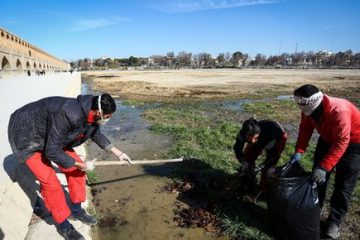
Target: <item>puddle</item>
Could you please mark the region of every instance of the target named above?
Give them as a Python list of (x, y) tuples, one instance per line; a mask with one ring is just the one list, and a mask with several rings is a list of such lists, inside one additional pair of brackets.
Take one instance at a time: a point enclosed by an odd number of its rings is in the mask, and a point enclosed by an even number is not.
[[(265, 100), (271, 101), (275, 98), (272, 99), (271, 98), (267, 99), (259, 99), (261, 100), (253, 99), (246, 99), (230, 100), (226, 100), (219, 104), (220, 103), (217, 103), (218, 107), (221, 107), (222, 109), (234, 111), (239, 112), (244, 110), (243, 107), (244, 104), (256, 102), (261, 102)], [(275, 100), (292, 100), (294, 96), (290, 95), (280, 95), (276, 97)]]
[[(186, 207), (184, 203), (177, 200), (178, 194), (170, 194), (161, 190), (168, 182), (173, 165), (169, 164), (156, 165), (108, 166), (96, 167), (98, 182), (92, 185), (93, 201), (97, 216), (101, 219), (95, 229), (93, 238), (96, 240), (119, 239), (141, 240), (152, 239), (162, 240), (177, 239), (195, 239), (204, 240), (215, 239), (215, 237), (209, 236), (203, 229), (197, 228), (190, 229), (178, 227), (173, 220), (176, 206)], [(141, 115), (145, 109), (155, 107), (151, 105), (144, 105), (137, 107), (122, 105), (122, 100), (116, 100), (118, 108), (110, 121), (100, 129), (111, 141), (114, 145), (127, 154), (134, 160), (149, 159), (163, 159), (164, 155), (168, 150), (172, 142), (171, 138), (154, 134), (148, 129), (149, 125), (142, 119)], [(90, 142), (87, 146), (88, 159), (98, 158), (98, 161), (109, 160), (115, 161), (116, 157), (102, 150), (94, 143)], [(82, 86), (82, 94), (100, 94), (91, 90), (88, 84), (84, 82)]]
[(293, 100), (293, 95), (280, 95), (275, 98), (278, 100)]
[(223, 102), (221, 107), (224, 109), (234, 111), (243, 111), (243, 106), (244, 104), (254, 102), (254, 100), (246, 99), (241, 99), (239, 100), (231, 100), (225, 101)]
[(98, 215), (103, 216), (95, 232), (94, 240), (115, 239), (150, 240), (189, 239), (215, 239), (206, 235), (205, 230), (197, 228), (189, 229), (177, 227), (175, 222), (173, 221), (174, 215), (173, 211), (176, 205), (185, 205), (176, 199), (177, 195), (159, 191), (166, 183), (168, 179), (165, 175), (171, 172), (171, 165), (164, 166), (162, 165), (151, 166), (150, 173), (142, 167), (138, 166), (120, 167), (103, 167), (99, 169), (99, 177), (101, 180), (92, 188), (95, 192), (94, 203)]

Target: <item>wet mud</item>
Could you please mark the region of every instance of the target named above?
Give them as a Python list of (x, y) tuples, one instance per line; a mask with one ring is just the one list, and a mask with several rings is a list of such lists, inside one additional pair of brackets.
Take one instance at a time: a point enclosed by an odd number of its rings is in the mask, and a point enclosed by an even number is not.
[[(90, 184), (93, 203), (99, 223), (94, 229), (94, 239), (98, 240), (113, 239), (130, 239), (134, 240), (161, 239), (195, 239), (204, 240), (215, 239), (214, 234), (201, 228), (182, 228), (174, 219), (176, 215), (175, 210), (181, 208), (187, 208), (186, 204), (178, 199), (178, 193), (169, 193), (163, 190), (169, 182), (175, 162), (171, 164), (116, 166), (100, 166), (96, 168), (97, 182)], [(149, 124), (142, 119), (141, 115), (144, 110), (156, 106), (152, 105), (146, 105), (139, 107), (123, 105), (121, 100), (116, 100), (118, 109), (111, 120), (101, 130), (112, 142), (116, 146), (135, 160), (150, 159), (162, 159), (173, 142), (171, 138), (154, 134), (149, 129)], [(90, 142), (87, 146), (89, 160), (97, 157), (98, 161), (116, 160), (115, 156), (102, 150), (94, 143)], [(83, 94), (89, 93), (98, 94), (98, 92), (92, 92), (88, 84), (83, 83)]]

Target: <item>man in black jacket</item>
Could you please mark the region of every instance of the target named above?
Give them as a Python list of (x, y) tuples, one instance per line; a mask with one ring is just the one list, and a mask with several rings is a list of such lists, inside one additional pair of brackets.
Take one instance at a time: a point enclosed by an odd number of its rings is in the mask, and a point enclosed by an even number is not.
[[(111, 152), (122, 161), (132, 162), (129, 157), (111, 144), (109, 140), (100, 132), (100, 126), (109, 120), (116, 109), (115, 100), (107, 93), (98, 96), (88, 95), (80, 95), (76, 98), (52, 97), (45, 98), (28, 104), (15, 111), (10, 118), (8, 129), (9, 142), (15, 157), (22, 163), (26, 164), (40, 182), (40, 189), (45, 205), (58, 225), (58, 232), (66, 239), (84, 239), (82, 235), (73, 228), (67, 218), (73, 218), (92, 225), (97, 224), (96, 219), (87, 214), (80, 204), (86, 200), (85, 184), (86, 180), (85, 171), (94, 169), (93, 161), (83, 162), (73, 149), (90, 139), (103, 149)], [(51, 162), (56, 163), (61, 171), (66, 175), (71, 203), (71, 209), (67, 205), (64, 192), (53, 168)]]
[[(262, 170), (261, 179), (259, 184), (262, 192), (264, 195), (266, 192), (266, 188), (265, 179), (267, 175), (267, 170), (276, 165), (285, 146), (287, 138), (287, 134), (279, 123), (269, 120), (264, 120), (258, 121), (253, 118), (249, 118), (244, 122), (235, 142), (234, 150), (237, 160), (241, 163), (243, 172), (247, 172), (252, 174), (255, 178), (255, 162), (264, 149), (266, 152), (266, 159), (261, 165), (261, 172)], [(244, 150), (245, 143), (246, 146)]]

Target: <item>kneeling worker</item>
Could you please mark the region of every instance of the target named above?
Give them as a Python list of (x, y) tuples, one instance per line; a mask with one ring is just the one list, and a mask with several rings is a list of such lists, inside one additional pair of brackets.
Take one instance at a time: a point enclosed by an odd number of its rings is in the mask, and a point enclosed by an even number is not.
[[(267, 174), (267, 172), (270, 168), (275, 167), (284, 149), (287, 138), (287, 134), (279, 123), (269, 120), (262, 120), (258, 121), (251, 117), (244, 122), (240, 131), (237, 136), (234, 149), (237, 160), (241, 163), (242, 171), (253, 173), (255, 172), (255, 161), (265, 148), (266, 154), (266, 160), (260, 165), (261, 171), (260, 189), (263, 194), (266, 194), (266, 186), (265, 181)], [(244, 150), (245, 143), (246, 145)], [(253, 174), (254, 178), (255, 174)]]

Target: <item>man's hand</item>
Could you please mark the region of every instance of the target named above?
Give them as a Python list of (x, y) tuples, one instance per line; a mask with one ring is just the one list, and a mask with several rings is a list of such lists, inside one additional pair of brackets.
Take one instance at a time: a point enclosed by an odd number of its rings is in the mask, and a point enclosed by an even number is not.
[(242, 169), (244, 172), (248, 171), (250, 167), (248, 163), (249, 162), (243, 161), (241, 164)]
[(292, 155), (290, 159), (290, 164), (293, 164), (300, 161), (302, 156), (302, 154), (300, 153), (296, 153)]
[(311, 180), (317, 183), (317, 184), (321, 184), (325, 182), (326, 180), (326, 174), (327, 172), (323, 169), (320, 167), (316, 167), (313, 171), (312, 173)]
[(131, 160), (128, 155), (124, 154), (126, 153), (121, 153), (121, 154), (116, 157), (118, 157), (120, 161), (125, 161), (129, 163), (127, 164), (133, 164)]
[(86, 167), (85, 171), (93, 171), (95, 168), (95, 163), (97, 160), (97, 158), (92, 159), (94, 160), (89, 161), (85, 161)]
[(240, 175), (251, 175), (255, 174), (255, 170), (253, 166), (248, 163), (244, 158), (238, 159), (239, 163), (240, 161), (241, 166), (240, 171), (239, 170)]
[(238, 158), (238, 160), (241, 165), (242, 171), (246, 171), (249, 167), (249, 165), (247, 161), (242, 157), (243, 158)]

